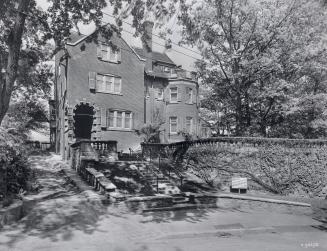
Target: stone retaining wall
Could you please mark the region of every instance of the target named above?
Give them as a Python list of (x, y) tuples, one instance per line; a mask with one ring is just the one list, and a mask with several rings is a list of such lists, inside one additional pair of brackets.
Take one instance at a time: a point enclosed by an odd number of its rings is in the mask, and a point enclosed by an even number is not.
[(141, 212), (146, 209), (157, 208), (172, 207), (173, 205), (173, 198), (170, 196), (149, 196), (145, 197), (137, 197), (129, 199), (125, 201), (125, 204), (128, 209), (133, 212)]

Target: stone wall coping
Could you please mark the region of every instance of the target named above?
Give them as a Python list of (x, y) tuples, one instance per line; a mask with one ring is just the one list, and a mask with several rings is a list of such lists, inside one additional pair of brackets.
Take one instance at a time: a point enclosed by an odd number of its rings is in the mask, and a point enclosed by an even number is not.
[(159, 195), (155, 196), (143, 196), (130, 198), (125, 201), (128, 202), (134, 202), (151, 201), (155, 201), (165, 199), (169, 200), (170, 198), (172, 201), (172, 196), (166, 195)]
[(231, 194), (220, 194), (216, 195), (218, 198), (237, 199), (244, 200), (248, 200), (264, 202), (280, 204), (292, 205), (296, 206), (311, 207), (311, 204), (307, 203), (299, 202), (284, 200), (274, 199), (259, 197), (255, 197), (243, 195)]
[(227, 194), (222, 193), (218, 194), (206, 193), (198, 194), (200, 193), (192, 193), (186, 192), (185, 195), (189, 197), (190, 196), (194, 196), (194, 198), (214, 198), (212, 197), (218, 198), (235, 199), (244, 200), (257, 201), (269, 203), (282, 204), (290, 205), (307, 207), (311, 207), (311, 204), (307, 203), (293, 201), (285, 200), (274, 199), (261, 197), (250, 196), (246, 195), (232, 194)]

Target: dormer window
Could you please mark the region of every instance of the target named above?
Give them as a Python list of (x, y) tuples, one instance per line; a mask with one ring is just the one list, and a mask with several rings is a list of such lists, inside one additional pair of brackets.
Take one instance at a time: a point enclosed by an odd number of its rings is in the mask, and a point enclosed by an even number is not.
[(169, 73), (171, 73), (171, 68), (168, 67), (164, 67), (164, 72)]
[(102, 60), (105, 61), (116, 63), (122, 62), (121, 61), (121, 53), (120, 49), (113, 49), (111, 46), (103, 44), (99, 44), (97, 48), (97, 57)]

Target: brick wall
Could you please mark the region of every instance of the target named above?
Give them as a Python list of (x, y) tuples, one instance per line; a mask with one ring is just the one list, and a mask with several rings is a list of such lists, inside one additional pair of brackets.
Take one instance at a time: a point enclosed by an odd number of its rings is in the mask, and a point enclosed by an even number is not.
[[(144, 106), (144, 62), (138, 58), (124, 40), (116, 37), (112, 37), (112, 42), (121, 49), (121, 63), (112, 63), (100, 60), (97, 56), (97, 45), (94, 43), (81, 42), (74, 46), (68, 46), (68, 51), (70, 55), (68, 66), (68, 77), (67, 81), (68, 89), (68, 105), (73, 108), (82, 102), (88, 103), (98, 109), (114, 109), (131, 111), (133, 114), (133, 121), (134, 129), (143, 126)], [(101, 74), (113, 74), (121, 77), (122, 81), (122, 95), (96, 92), (90, 90), (89, 85), (89, 72), (95, 72)], [(107, 128), (102, 128), (94, 135), (97, 139), (106, 140), (118, 140), (118, 150), (126, 150), (133, 145), (139, 145), (140, 139), (135, 134), (133, 130), (125, 131), (112, 130)], [(99, 38), (99, 41), (106, 41), (102, 38)]]
[[(161, 135), (161, 142), (173, 142), (180, 141), (184, 139), (182, 135), (174, 134), (170, 134), (169, 121), (170, 117), (178, 117), (178, 131), (182, 131), (185, 130), (186, 117), (193, 117), (193, 129), (192, 134), (195, 138), (199, 133), (199, 122), (198, 107), (196, 103), (190, 104), (186, 103), (186, 88), (189, 87), (195, 89), (195, 96), (198, 96), (198, 88), (197, 83), (190, 80), (183, 80), (179, 79), (173, 80), (146, 77), (145, 85), (147, 89), (146, 93), (148, 96), (146, 100), (146, 123), (154, 123), (153, 117), (154, 113), (159, 112), (161, 115), (161, 119), (164, 123), (162, 126), (163, 133)], [(170, 90), (169, 92), (170, 87), (178, 87), (180, 95), (179, 101), (176, 103), (170, 103)], [(155, 91), (159, 88), (164, 88), (164, 99), (160, 100), (155, 98)]]

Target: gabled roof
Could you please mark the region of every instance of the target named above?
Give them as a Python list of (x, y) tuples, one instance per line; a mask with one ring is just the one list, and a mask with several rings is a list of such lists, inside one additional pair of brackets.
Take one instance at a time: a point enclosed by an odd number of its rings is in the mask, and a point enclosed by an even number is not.
[[(76, 45), (83, 41), (88, 37), (92, 35), (96, 30), (94, 31), (88, 35), (86, 35), (72, 31), (71, 32), (69, 39), (67, 41), (67, 45), (75, 46)], [(135, 52), (134, 48), (129, 45), (121, 36), (120, 38), (121, 40), (125, 42), (125, 43), (134, 53), (141, 61), (146, 61), (136, 52)]]
[(80, 40), (84, 40), (87, 36), (83, 34), (75, 32), (76, 31), (71, 31), (70, 37), (68, 38), (67, 43), (70, 44), (74, 44), (80, 41)]
[[(152, 60), (154, 61), (158, 61), (163, 63), (170, 64), (175, 66), (175, 63), (164, 53), (163, 53), (152, 51)], [(146, 58), (146, 54), (144, 50), (145, 49), (134, 47), (135, 52), (141, 57), (144, 58)]]

